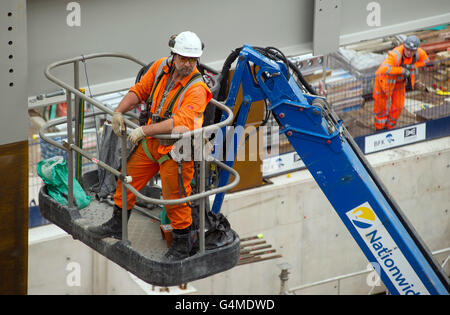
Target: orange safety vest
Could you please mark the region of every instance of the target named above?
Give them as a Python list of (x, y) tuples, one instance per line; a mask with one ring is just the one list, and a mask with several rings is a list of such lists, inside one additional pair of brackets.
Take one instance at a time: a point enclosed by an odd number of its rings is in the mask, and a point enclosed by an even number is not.
[[(170, 116), (174, 121), (174, 127), (181, 126), (186, 126), (191, 130), (196, 129), (201, 127), (203, 122), (203, 113), (207, 105), (212, 97), (212, 93), (199, 74), (198, 70), (196, 67), (192, 72), (175, 85), (168, 94), (163, 104), (161, 104), (160, 116), (163, 117), (169, 108)], [(137, 84), (132, 87), (129, 91), (134, 92), (139, 97), (140, 101), (152, 101), (151, 113), (155, 114), (161, 100), (168, 81), (169, 65), (172, 60), (165, 57), (158, 60), (153, 64)], [(172, 146), (160, 146), (157, 151), (164, 155), (169, 152)], [(147, 124), (152, 123), (150, 117)], [(147, 99), (151, 96), (151, 100)]]
[[(376, 72), (376, 80), (378, 80), (380, 86), (384, 93), (389, 97), (393, 93), (395, 84), (399, 81), (404, 81), (405, 77), (401, 74), (402, 72), (402, 66), (405, 65), (414, 64), (415, 68), (423, 67), (429, 61), (428, 57), (426, 53), (422, 48), (418, 48), (416, 52), (412, 57), (408, 58), (404, 58), (403, 52), (404, 50), (404, 45), (401, 45), (388, 52), (388, 56), (380, 66)], [(415, 77), (415, 71), (412, 71), (410, 76), (412, 88), (414, 89)]]

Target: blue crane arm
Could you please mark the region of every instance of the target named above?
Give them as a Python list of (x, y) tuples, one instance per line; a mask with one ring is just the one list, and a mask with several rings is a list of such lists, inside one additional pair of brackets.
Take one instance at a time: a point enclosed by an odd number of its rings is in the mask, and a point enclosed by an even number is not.
[[(284, 133), (347, 228), (367, 258), (374, 266), (389, 291), (393, 294), (448, 294), (450, 290), (448, 279), (412, 226), (371, 168), (369, 164), (338, 117), (328, 106), (324, 98), (303, 92), (288, 71), (284, 63), (270, 59), (246, 44), (241, 50), (229, 91), (226, 103), (230, 108), (234, 106), (239, 88), (242, 84), (243, 100), (236, 119), (236, 126), (244, 126), (251, 103), (264, 99), (270, 102), (270, 109), (280, 126), (280, 132)], [(218, 194), (215, 198), (212, 209), (215, 213), (219, 212), (223, 202), (224, 194)], [(227, 185), (230, 173), (221, 172), (219, 179), (219, 186)], [(228, 156), (225, 163), (232, 167), (235, 159)], [(256, 74), (252, 72), (250, 63), (258, 67)], [(235, 148), (240, 139), (235, 139)], [(237, 150), (231, 150), (235, 155)]]

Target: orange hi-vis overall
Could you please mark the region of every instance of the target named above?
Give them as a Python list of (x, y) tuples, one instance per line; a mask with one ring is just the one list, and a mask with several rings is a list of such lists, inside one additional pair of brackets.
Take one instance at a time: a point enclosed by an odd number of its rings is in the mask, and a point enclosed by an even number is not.
[[(376, 79), (373, 93), (374, 105), (374, 124), (377, 130), (385, 128), (390, 129), (394, 128), (400, 116), (403, 109), (405, 97), (406, 78), (402, 74), (402, 66), (413, 64), (416, 69), (424, 66), (429, 61), (426, 53), (423, 49), (418, 48), (415, 54), (409, 58), (404, 58), (403, 51), (405, 46), (401, 45), (388, 52), (388, 56), (380, 66), (376, 72)], [(412, 69), (410, 78), (412, 87), (414, 90), (415, 74)], [(391, 98), (391, 105), (388, 113), (385, 105), (389, 98)]]
[[(154, 175), (160, 172), (162, 191), (162, 195), (165, 200), (180, 198), (180, 191), (184, 191), (182, 197), (189, 196), (191, 192), (191, 183), (194, 173), (194, 161), (185, 161), (182, 165), (182, 178), (184, 190), (179, 189), (178, 162), (169, 158), (167, 154), (171, 151), (172, 146), (163, 146), (155, 137), (145, 137), (127, 162), (127, 174), (132, 177), (131, 185), (138, 191), (142, 189)], [(212, 98), (212, 94), (203, 80), (191, 80), (198, 72), (196, 67), (190, 74), (185, 77), (170, 90), (160, 111), (161, 117), (176, 96), (172, 111), (173, 127), (184, 126), (192, 130), (202, 127), (203, 113), (208, 103)], [(174, 62), (167, 58), (162, 58), (154, 63), (140, 81), (129, 90), (137, 95), (140, 101), (145, 102), (152, 94), (152, 103), (151, 112), (155, 114), (168, 82), (169, 74), (169, 62)], [(184, 229), (192, 224), (191, 208), (184, 202), (183, 204), (165, 205), (167, 215), (174, 229)], [(121, 181), (118, 179), (113, 203), (122, 208), (122, 196)], [(136, 196), (127, 189), (127, 208), (131, 209), (136, 201)], [(153, 123), (149, 118), (148, 124)]]

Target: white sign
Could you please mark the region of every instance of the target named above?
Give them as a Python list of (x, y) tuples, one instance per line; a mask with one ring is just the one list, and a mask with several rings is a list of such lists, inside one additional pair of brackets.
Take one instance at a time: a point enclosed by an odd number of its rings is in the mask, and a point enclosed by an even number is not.
[(297, 170), (301, 168), (305, 167), (305, 165), (296, 152), (290, 152), (284, 154), (264, 159), (262, 165), (262, 173), (263, 177), (272, 176), (291, 171)]
[(380, 133), (365, 137), (365, 154), (366, 154), (386, 149), (388, 149), (412, 143), (426, 139), (426, 123), (415, 125), (393, 130)]
[(393, 285), (397, 290), (399, 294), (410, 295), (428, 295), (429, 293), (427, 289), (393, 239), (371, 207), (369, 203), (365, 203), (347, 212), (347, 216), (366, 245), (377, 260), (378, 264), (388, 277)]

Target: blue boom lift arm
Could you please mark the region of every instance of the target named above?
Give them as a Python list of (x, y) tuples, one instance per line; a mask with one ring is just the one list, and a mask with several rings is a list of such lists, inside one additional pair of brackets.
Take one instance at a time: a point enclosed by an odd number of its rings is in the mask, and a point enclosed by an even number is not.
[[(227, 106), (234, 107), (239, 88), (242, 84), (243, 100), (236, 118), (236, 126), (244, 126), (252, 102), (266, 99), (271, 104), (269, 108), (280, 125), (280, 132), (285, 134), (296, 151), (367, 258), (374, 266), (390, 293), (395, 294), (448, 294), (450, 290), (448, 277), (434, 259), (424, 243), (376, 175), (337, 115), (332, 111), (323, 97), (304, 92), (290, 74), (285, 62), (269, 58), (250, 46), (246, 45), (241, 48), (226, 102)], [(219, 213), (223, 201), (224, 193), (215, 196), (212, 212)], [(219, 187), (227, 185), (230, 175), (226, 172), (221, 172), (219, 179)], [(227, 158), (226, 164), (232, 167), (235, 160)], [(259, 68), (255, 74), (252, 66)], [(241, 139), (236, 139), (235, 146)]]

